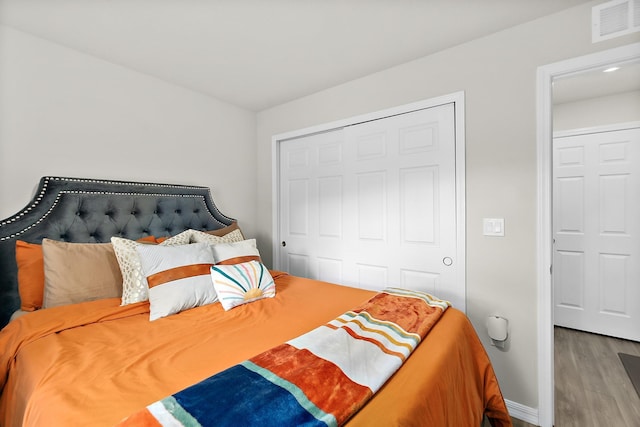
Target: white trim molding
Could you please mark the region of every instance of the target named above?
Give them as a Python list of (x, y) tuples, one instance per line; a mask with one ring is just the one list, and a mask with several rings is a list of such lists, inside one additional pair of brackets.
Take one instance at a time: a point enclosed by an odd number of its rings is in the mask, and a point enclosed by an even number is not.
[(553, 138), (561, 138), (574, 136), (607, 132), (640, 128), (640, 121), (636, 121), (632, 122), (628, 122), (605, 125), (590, 127), (565, 130), (553, 132)]
[(552, 277), (551, 270), (553, 250), (552, 245), (552, 196), (551, 192), (552, 174), (552, 162), (551, 146), (553, 135), (552, 108), (552, 83), (555, 78), (574, 75), (612, 65), (640, 60), (640, 42), (624, 46), (551, 64), (539, 67), (537, 73), (537, 251), (538, 323), (538, 410), (539, 420), (536, 424), (542, 427), (552, 427), (554, 423), (554, 385), (553, 316)]
[(505, 401), (509, 414), (513, 417), (531, 424), (538, 425), (539, 417), (539, 413), (537, 409), (525, 406), (525, 405), (505, 399)]

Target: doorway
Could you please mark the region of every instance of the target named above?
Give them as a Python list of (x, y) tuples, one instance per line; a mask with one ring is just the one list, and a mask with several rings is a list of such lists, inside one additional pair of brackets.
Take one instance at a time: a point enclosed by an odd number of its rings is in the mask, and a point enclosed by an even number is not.
[(603, 69), (614, 64), (626, 64), (640, 61), (640, 43), (637, 43), (540, 67), (538, 71), (537, 118), (538, 127), (537, 138), (538, 176), (538, 223), (537, 246), (538, 296), (538, 381), (539, 425), (553, 427), (554, 417), (554, 357), (553, 328), (554, 324), (553, 301), (552, 261), (553, 257), (552, 218), (552, 169), (553, 107), (552, 103), (553, 83), (560, 78), (578, 75), (590, 71)]

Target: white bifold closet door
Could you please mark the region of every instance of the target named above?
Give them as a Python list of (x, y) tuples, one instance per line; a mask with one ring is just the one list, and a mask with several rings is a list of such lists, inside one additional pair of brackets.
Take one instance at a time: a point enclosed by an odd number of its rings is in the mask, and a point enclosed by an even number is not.
[(553, 204), (554, 252), (553, 272), (554, 292), (554, 316), (556, 325), (628, 339), (640, 341), (640, 128), (553, 138)]
[(456, 261), (456, 205), (454, 104), (439, 106), (358, 124), (282, 142), (280, 149), (280, 266), (292, 274), (342, 284), (377, 290), (390, 286), (394, 286), (425, 291), (448, 300), (464, 310), (465, 285), (456, 281), (457, 270), (465, 268)]

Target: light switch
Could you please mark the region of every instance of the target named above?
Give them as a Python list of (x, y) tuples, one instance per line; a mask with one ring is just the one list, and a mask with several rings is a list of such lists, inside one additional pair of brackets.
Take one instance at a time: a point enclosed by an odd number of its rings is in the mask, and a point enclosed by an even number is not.
[(483, 235), (488, 236), (504, 236), (504, 218), (483, 218)]

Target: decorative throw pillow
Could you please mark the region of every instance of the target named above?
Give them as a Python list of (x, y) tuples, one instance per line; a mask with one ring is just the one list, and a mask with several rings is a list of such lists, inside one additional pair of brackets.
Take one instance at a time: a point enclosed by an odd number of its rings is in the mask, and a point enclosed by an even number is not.
[[(122, 300), (121, 305), (125, 305), (148, 300), (148, 285), (140, 262), (138, 253), (136, 249), (142, 240), (134, 241), (128, 239), (117, 237), (112, 237), (111, 239), (121, 271), (123, 278), (123, 283)], [(169, 246), (184, 245), (193, 242), (218, 243), (242, 240), (241, 230), (237, 229), (222, 237), (214, 236), (197, 230), (189, 229), (174, 236), (163, 239), (153, 239), (156, 241), (161, 241), (160, 245), (165, 246)]]
[(214, 287), (218, 296), (219, 301), (225, 310), (229, 310), (234, 307), (261, 299), (274, 297), (276, 293), (276, 288), (275, 283), (268, 270), (263, 264), (257, 261), (250, 261), (248, 262), (231, 265), (215, 265), (211, 267), (211, 275)]
[(171, 245), (177, 245), (190, 244), (191, 236), (194, 230), (192, 229), (188, 229), (178, 234), (170, 237), (161, 237), (156, 239), (156, 243)]
[[(134, 241), (128, 239), (116, 237), (112, 237), (111, 239), (118, 262), (123, 278), (121, 305), (125, 305), (149, 300), (148, 299), (148, 286), (139, 260), (139, 256), (136, 250), (137, 246), (141, 244), (148, 244), (152, 242), (145, 239), (141, 239)], [(169, 238), (162, 239), (161, 245), (167, 246), (188, 244), (190, 241), (192, 230), (187, 230)], [(154, 242), (161, 240), (154, 238)]]
[(190, 245), (166, 246), (139, 245), (136, 249), (140, 257), (140, 262), (149, 286), (150, 320), (154, 320), (191, 308), (216, 302), (217, 298), (210, 276), (210, 268), (213, 264), (213, 256), (210, 245), (206, 243), (195, 243)]
[(209, 233), (196, 230), (192, 230), (191, 239), (191, 243), (209, 243), (213, 244), (226, 243), (237, 242), (245, 240), (240, 230), (236, 229), (226, 234), (221, 236), (215, 235)]
[(137, 246), (152, 243), (141, 243), (124, 238), (116, 237), (112, 237), (111, 240), (121, 273), (123, 278), (122, 287), (122, 296), (121, 305), (125, 305), (148, 300), (148, 288), (136, 248)]
[(41, 245), (17, 240), (16, 243), (16, 260), (18, 271), (17, 275), (18, 283), (18, 288), (21, 301), (21, 310), (26, 311), (33, 311), (42, 308), (44, 287), (44, 263)]
[(213, 245), (212, 248), (216, 265), (224, 265), (237, 264), (254, 260), (260, 262), (261, 260), (255, 239), (242, 240), (244, 241), (226, 243), (222, 243)]
[(122, 292), (122, 278), (113, 247), (110, 243), (76, 243), (62, 242), (43, 238), (42, 246), (44, 265), (44, 274), (45, 280), (43, 300), (43, 309), (58, 306), (106, 298), (120, 297)]
[(233, 241), (244, 240), (244, 237), (236, 221), (232, 225), (219, 229), (207, 231), (204, 232), (199, 230), (189, 229), (173, 237), (162, 237), (157, 239), (157, 243), (162, 243), (168, 240), (172, 240), (174, 243), (183, 244), (199, 242), (193, 238), (196, 233), (200, 235), (199, 241), (203, 240), (201, 235), (206, 234), (219, 237), (225, 237), (229, 241)]

